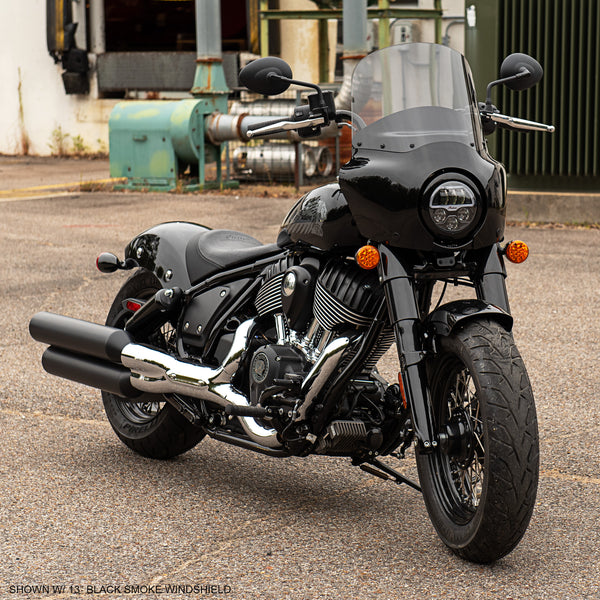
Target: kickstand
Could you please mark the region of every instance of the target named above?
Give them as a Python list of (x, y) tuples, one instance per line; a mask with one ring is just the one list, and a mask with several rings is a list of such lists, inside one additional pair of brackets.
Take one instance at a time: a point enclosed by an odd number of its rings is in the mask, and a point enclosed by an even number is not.
[(365, 463), (354, 462), (353, 464), (357, 465), (364, 471), (385, 480), (392, 480), (398, 484), (405, 484), (420, 492), (422, 491), (419, 485), (383, 463), (377, 459), (372, 459)]

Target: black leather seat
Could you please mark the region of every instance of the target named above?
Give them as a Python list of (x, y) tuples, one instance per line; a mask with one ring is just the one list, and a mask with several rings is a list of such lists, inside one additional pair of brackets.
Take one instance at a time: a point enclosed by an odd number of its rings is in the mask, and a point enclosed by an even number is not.
[(190, 280), (194, 284), (220, 271), (234, 266), (252, 262), (261, 258), (281, 252), (281, 248), (276, 244), (264, 245), (253, 237), (237, 231), (219, 229), (202, 231), (191, 239), (186, 248), (186, 263)]

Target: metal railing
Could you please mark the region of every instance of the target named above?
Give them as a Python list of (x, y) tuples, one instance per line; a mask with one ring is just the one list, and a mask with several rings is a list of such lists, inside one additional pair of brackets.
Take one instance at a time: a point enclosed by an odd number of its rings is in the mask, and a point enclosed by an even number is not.
[[(260, 42), (260, 51), (262, 56), (269, 56), (269, 33), (268, 22), (274, 20), (317, 20), (319, 24), (318, 34), (319, 40), (319, 74), (321, 82), (326, 82), (328, 78), (328, 36), (327, 21), (331, 19), (341, 20), (343, 11), (338, 9), (290, 10), (268, 9), (268, 0), (260, 0), (259, 18)], [(390, 46), (390, 20), (397, 19), (433, 19), (435, 23), (435, 43), (442, 43), (442, 0), (434, 0), (434, 9), (402, 8), (390, 7), (390, 0), (379, 0), (377, 8), (367, 8), (367, 19), (379, 19), (379, 48)]]

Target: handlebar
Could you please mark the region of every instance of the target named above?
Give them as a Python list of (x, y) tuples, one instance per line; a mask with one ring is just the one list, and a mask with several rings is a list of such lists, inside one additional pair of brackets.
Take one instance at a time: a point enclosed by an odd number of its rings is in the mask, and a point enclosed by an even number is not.
[(299, 121), (292, 121), (284, 120), (273, 122), (259, 128), (247, 131), (247, 135), (250, 139), (258, 136), (274, 134), (306, 127), (316, 127), (325, 123), (325, 119), (322, 117), (311, 118)]
[[(265, 121), (259, 124), (260, 126), (254, 129), (249, 129), (245, 132), (248, 138), (254, 138), (266, 135), (271, 135), (288, 131), (317, 127), (327, 124), (325, 118), (321, 116), (314, 116), (308, 118), (299, 120), (287, 119)], [(352, 122), (355, 127), (359, 130), (366, 126), (363, 120), (356, 114), (346, 110), (340, 110), (335, 112), (335, 122), (339, 124), (346, 120)]]
[(510, 116), (502, 114), (498, 112), (493, 112), (482, 110), (481, 113), (482, 117), (486, 118), (499, 125), (508, 129), (534, 131), (540, 131), (550, 133), (552, 133), (556, 130), (554, 126)]

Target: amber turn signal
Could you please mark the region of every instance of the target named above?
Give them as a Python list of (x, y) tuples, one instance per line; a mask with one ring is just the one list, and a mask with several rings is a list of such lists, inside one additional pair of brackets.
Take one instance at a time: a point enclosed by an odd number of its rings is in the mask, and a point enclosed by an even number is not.
[(379, 264), (380, 258), (380, 254), (377, 248), (371, 245), (365, 245), (359, 249), (356, 253), (355, 258), (357, 262), (360, 267), (367, 270), (374, 269)]
[(516, 240), (508, 243), (505, 249), (505, 254), (508, 260), (514, 263), (518, 264), (524, 262), (528, 257), (529, 253), (529, 249), (526, 243), (520, 240)]

